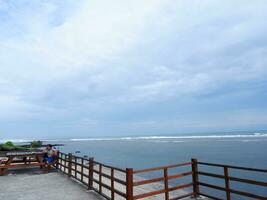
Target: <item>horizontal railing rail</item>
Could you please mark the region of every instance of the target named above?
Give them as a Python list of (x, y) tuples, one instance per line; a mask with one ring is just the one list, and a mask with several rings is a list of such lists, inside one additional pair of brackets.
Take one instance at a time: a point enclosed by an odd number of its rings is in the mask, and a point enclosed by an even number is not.
[(185, 163), (184, 163), (172, 165), (165, 166), (152, 168), (147, 169), (137, 170), (133, 171), (134, 174), (141, 173), (151, 172), (153, 171), (164, 170), (166, 168), (171, 169), (169, 168), (174, 168), (183, 166), (190, 165), (193, 163), (191, 162), (187, 162)]
[(235, 169), (242, 170), (251, 171), (258, 172), (262, 172), (267, 173), (267, 169), (265, 169), (252, 168), (237, 166), (227, 165), (221, 164), (217, 164), (205, 162), (197, 162), (197, 164), (202, 165), (212, 166), (219, 167), (225, 167)]

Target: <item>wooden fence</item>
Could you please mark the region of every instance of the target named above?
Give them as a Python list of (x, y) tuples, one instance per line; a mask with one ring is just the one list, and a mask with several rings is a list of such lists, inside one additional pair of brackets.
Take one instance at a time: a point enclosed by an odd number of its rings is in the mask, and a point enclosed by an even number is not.
[[(231, 181), (240, 182), (252, 185), (266, 187), (267, 191), (267, 182), (253, 180), (230, 176), (228, 170), (233, 169), (244, 170), (263, 173), (266, 177), (267, 173), (267, 170), (241, 167), (209, 163), (199, 162), (195, 159), (193, 159), (189, 162), (166, 166), (140, 170), (134, 170), (130, 168), (123, 169), (114, 167), (95, 161), (94, 158), (81, 157), (70, 154), (59, 153), (59, 157), (56, 166), (58, 170), (71, 177), (83, 184), (90, 190), (94, 190), (95, 191), (107, 199), (113, 200), (122, 199), (130, 200), (145, 199), (149, 197), (155, 197), (162, 195), (159, 199), (171, 200), (182, 199), (189, 197), (197, 197), (200, 195), (217, 200), (231, 200), (231, 194), (235, 194), (254, 199), (267, 200), (267, 197), (234, 189), (231, 188)], [(224, 169), (224, 174), (222, 175), (198, 170), (200, 165), (205, 166), (219, 167)], [(225, 184), (223, 187), (215, 185), (209, 182), (200, 181), (200, 176), (212, 177), (224, 180)], [(153, 191), (141, 190), (141, 193), (136, 187), (158, 183), (159, 183), (164, 187), (161, 189), (157, 189)], [(225, 192), (225, 196), (217, 197), (214, 196), (208, 192), (204, 192), (200, 190), (202, 186)], [(135, 175), (141, 174), (150, 173), (155, 171), (157, 175), (162, 173), (162, 177), (155, 177), (148, 179), (141, 178)], [(173, 185), (169, 184), (170, 180), (176, 180), (185, 177), (189, 177), (191, 181), (184, 183), (177, 183)], [(173, 174), (170, 174), (169, 171), (175, 169), (181, 169), (186, 168), (186, 171)], [(177, 196), (171, 195), (170, 193), (176, 191), (181, 191)]]
[[(195, 168), (196, 163), (194, 159), (192, 162), (187, 162), (185, 163), (166, 166), (147, 169), (141, 170), (137, 170), (133, 171), (133, 174), (148, 173), (155, 171), (162, 172), (163, 176), (161, 177), (160, 177), (133, 182), (133, 187), (147, 184), (151, 184), (157, 182), (163, 182), (164, 184), (164, 188), (159, 190), (149, 192), (142, 194), (134, 195), (133, 198), (134, 200), (137, 199), (141, 199), (157, 195), (164, 193), (164, 196), (166, 200), (172, 199), (172, 200), (176, 199), (180, 199), (191, 196), (196, 196), (194, 192), (189, 192), (185, 194), (170, 198), (169, 192), (173, 192), (172, 191), (184, 189), (193, 186), (193, 179), (191, 182), (187, 183), (180, 184), (175, 186), (169, 186), (169, 180), (176, 179), (187, 176), (193, 176), (194, 178), (194, 172), (195, 171), (191, 170)], [(173, 168), (178, 168), (183, 166), (192, 166), (192, 169), (191, 168), (188, 171), (181, 173), (169, 175), (168, 171)]]
[(130, 170), (126, 169), (122, 169), (103, 164), (95, 161), (94, 158), (88, 158), (84, 157), (74, 156), (70, 154), (59, 153), (58, 161), (57, 163), (57, 167), (60, 171), (69, 176), (77, 180), (86, 186), (90, 190), (94, 190), (102, 196), (108, 199), (114, 200), (115, 199), (129, 199), (129, 187), (127, 187), (127, 176)]
[[(233, 188), (231, 187), (231, 183), (235, 182), (239, 183), (248, 184), (250, 185), (264, 187), (267, 194), (267, 182), (242, 178), (240, 177), (230, 176), (230, 170), (234, 170), (233, 169), (237, 170), (248, 171), (251, 173), (255, 172), (259, 172), (263, 174), (262, 175), (267, 181), (267, 169), (262, 169), (250, 168), (233, 166), (227, 165), (217, 164), (202, 162), (197, 162), (197, 166), (209, 166), (217, 168), (223, 169), (223, 176), (222, 174), (212, 173), (205, 171), (201, 171), (197, 169), (196, 168), (197, 173), (196, 180), (196, 188), (197, 186), (196, 192), (200, 195), (208, 197), (212, 199), (219, 200), (225, 200), (223, 199), (229, 200), (233, 199), (231, 194), (235, 194), (243, 197), (241, 198), (245, 200), (245, 197), (249, 197), (249, 199), (254, 199), (267, 200), (267, 196), (263, 196), (245, 191), (241, 191)], [(203, 192), (199, 190), (199, 186), (203, 186), (206, 187), (225, 192), (225, 197), (216, 197), (212, 195)], [(224, 186), (220, 186), (212, 184), (213, 183), (199, 181), (199, 177), (197, 177), (201, 175), (201, 176), (212, 177), (218, 179), (224, 180)]]

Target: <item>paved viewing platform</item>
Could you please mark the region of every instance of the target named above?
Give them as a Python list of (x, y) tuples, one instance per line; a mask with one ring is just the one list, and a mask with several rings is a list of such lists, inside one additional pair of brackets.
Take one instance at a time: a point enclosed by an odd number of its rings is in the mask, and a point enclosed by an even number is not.
[(0, 199), (3, 200), (44, 200), (42, 199), (59, 200), (102, 200), (105, 199), (92, 190), (88, 190), (83, 186), (75, 181), (60, 173), (56, 172), (45, 173), (40, 170), (15, 170), (17, 171), (11, 172), (7, 175), (0, 177)]

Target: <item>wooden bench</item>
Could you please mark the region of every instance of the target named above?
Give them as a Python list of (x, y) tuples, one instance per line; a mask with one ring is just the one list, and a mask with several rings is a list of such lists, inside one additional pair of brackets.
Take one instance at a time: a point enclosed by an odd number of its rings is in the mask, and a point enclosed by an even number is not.
[(52, 166), (55, 166), (57, 159), (52, 163), (48, 164), (43, 162), (44, 153), (40, 152), (10, 152), (6, 154), (6, 156), (7, 160), (0, 163), (0, 175), (4, 175), (8, 169), (13, 168), (22, 168), (33, 167), (37, 167), (39, 166), (40, 168), (47, 167), (48, 170), (52, 168)]

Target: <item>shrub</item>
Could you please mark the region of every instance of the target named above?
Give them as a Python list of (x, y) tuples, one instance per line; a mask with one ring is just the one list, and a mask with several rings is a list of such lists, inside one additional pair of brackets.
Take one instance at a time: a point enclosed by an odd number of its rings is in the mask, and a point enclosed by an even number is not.
[(5, 143), (0, 146), (1, 150), (6, 150), (7, 151), (11, 150), (15, 150), (15, 145), (10, 141), (9, 141)]
[(27, 150), (27, 148), (15, 145), (10, 141), (9, 141), (5, 143), (0, 145), (0, 150), (5, 151), (20, 150)]
[(31, 147), (35, 147), (34, 148), (38, 147), (42, 147), (43, 144), (42, 141), (38, 140), (39, 141), (32, 141), (31, 143)]

